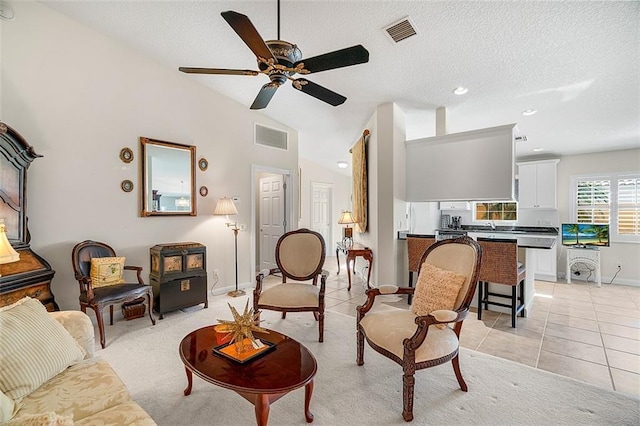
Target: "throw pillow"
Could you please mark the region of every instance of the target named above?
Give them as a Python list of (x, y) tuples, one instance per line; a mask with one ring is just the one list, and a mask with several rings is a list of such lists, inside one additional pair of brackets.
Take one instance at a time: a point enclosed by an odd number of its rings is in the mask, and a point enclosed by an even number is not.
[(100, 258), (91, 258), (91, 267), (90, 274), (93, 288), (100, 287), (124, 283), (123, 274), (125, 259), (125, 257), (104, 257)]
[(84, 351), (67, 331), (47, 312), (45, 307), (36, 299), (25, 297), (17, 302), (4, 308), (0, 308), (0, 390), (16, 402), (36, 389), (71, 365), (81, 361), (85, 355)]
[(7, 422), (13, 417), (15, 409), (15, 404), (13, 400), (8, 397), (0, 390), (0, 424)]
[(459, 292), (466, 279), (466, 277), (457, 273), (439, 268), (426, 262), (422, 265), (416, 285), (412, 306), (412, 312), (419, 316), (426, 315), (437, 310), (453, 310)]
[(20, 416), (20, 418), (13, 421), (9, 422), (7, 426), (74, 426), (73, 415), (60, 415), (54, 412), (47, 412), (49, 413), (32, 414), (24, 416)]

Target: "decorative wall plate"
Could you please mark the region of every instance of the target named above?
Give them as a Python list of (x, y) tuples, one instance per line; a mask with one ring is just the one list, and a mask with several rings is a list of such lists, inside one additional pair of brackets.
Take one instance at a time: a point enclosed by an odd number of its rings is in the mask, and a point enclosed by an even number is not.
[(206, 197), (208, 194), (208, 188), (206, 186), (202, 186), (199, 188), (199, 192), (202, 197)]
[(126, 147), (120, 151), (120, 155), (119, 156), (121, 160), (125, 163), (129, 163), (133, 160), (134, 156), (133, 152), (130, 148)]
[(201, 158), (198, 162), (198, 167), (199, 167), (201, 171), (203, 171), (207, 170), (208, 166), (208, 162), (205, 158)]
[(121, 183), (121, 189), (125, 192), (130, 192), (132, 191), (134, 186), (132, 181), (130, 180), (123, 180)]

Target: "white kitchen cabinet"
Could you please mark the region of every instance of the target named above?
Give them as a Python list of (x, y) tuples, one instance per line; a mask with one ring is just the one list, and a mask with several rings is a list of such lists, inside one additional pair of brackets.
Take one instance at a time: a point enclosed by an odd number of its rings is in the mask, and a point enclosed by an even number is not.
[(455, 210), (466, 211), (471, 210), (470, 202), (440, 202), (439, 205), (440, 210)]
[[(556, 244), (550, 249), (535, 249), (535, 254), (534, 277), (537, 280), (555, 282), (557, 281), (557, 237), (556, 239)], [(547, 235), (538, 235), (532, 237), (545, 238), (551, 238)]]
[(519, 185), (519, 194), (518, 207), (521, 209), (557, 209), (557, 164), (560, 160), (556, 159), (554, 160), (546, 160), (523, 163), (517, 163), (518, 167)]

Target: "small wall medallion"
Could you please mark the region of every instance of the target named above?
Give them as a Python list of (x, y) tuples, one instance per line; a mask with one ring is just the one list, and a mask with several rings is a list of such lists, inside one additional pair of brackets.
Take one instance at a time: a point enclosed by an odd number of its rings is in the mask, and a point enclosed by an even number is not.
[(130, 163), (133, 159), (134, 157), (133, 152), (130, 148), (126, 147), (120, 151), (120, 155), (119, 156), (121, 160), (125, 163)]
[(198, 162), (198, 167), (199, 167), (201, 171), (203, 171), (207, 170), (208, 166), (208, 162), (205, 158), (201, 158)]
[(130, 180), (123, 180), (121, 183), (121, 189), (125, 192), (130, 192), (132, 191), (134, 186), (132, 181)]
[(199, 192), (202, 197), (206, 197), (208, 194), (208, 188), (206, 186), (202, 186), (199, 188)]

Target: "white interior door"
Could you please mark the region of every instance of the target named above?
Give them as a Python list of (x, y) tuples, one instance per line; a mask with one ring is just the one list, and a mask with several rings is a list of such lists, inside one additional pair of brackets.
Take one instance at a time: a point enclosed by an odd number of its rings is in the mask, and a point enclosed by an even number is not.
[(312, 211), (311, 225), (312, 229), (322, 235), (325, 241), (327, 254), (329, 254), (332, 247), (331, 230), (332, 194), (332, 186), (328, 184), (313, 182), (311, 184), (312, 204), (311, 213)]
[(285, 231), (286, 220), (285, 205), (285, 195), (284, 178), (281, 174), (259, 179), (259, 185), (260, 189), (259, 194), (260, 204), (259, 209), (260, 227), (259, 231), (260, 251), (260, 269), (269, 269), (277, 267), (275, 259), (275, 250), (278, 239), (282, 236)]

